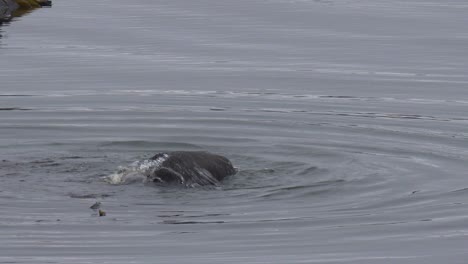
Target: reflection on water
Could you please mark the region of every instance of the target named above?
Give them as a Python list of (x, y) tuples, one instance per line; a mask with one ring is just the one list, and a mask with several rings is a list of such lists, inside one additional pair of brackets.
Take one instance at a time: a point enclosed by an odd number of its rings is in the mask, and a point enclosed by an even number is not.
[[(0, 4), (0, 41), (3, 36), (2, 34), (3, 30), (2, 31), (2, 26), (4, 23), (8, 23), (11, 19), (12, 18), (10, 10), (7, 6), (1, 6)], [(0, 43), (0, 48), (1, 46), (1, 41)]]

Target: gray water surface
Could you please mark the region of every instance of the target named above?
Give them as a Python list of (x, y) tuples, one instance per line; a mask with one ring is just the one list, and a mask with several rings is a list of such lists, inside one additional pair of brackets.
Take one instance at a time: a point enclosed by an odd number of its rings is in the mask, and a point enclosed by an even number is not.
[[(338, 0), (334, 1), (290, 0), (100, 0), (56, 0), (52, 9), (40, 9), (0, 26), (0, 263), (369, 263), (466, 263), (468, 240), (468, 30), (468, 3), (463, 0), (436, 1), (404, 0)], [(102, 178), (133, 162), (151, 157), (159, 151), (203, 150), (226, 155), (240, 171), (217, 187), (163, 187), (139, 182), (123, 185), (107, 184)], [(108, 215), (100, 217), (88, 207), (98, 200)]]

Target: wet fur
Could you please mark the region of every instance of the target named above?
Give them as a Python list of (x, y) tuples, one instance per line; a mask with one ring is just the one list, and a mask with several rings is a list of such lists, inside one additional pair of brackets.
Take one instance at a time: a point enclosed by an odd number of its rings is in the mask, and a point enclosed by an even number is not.
[(235, 174), (236, 170), (228, 159), (219, 155), (206, 152), (196, 151), (176, 151), (178, 152), (163, 153), (159, 153), (152, 157), (151, 160), (163, 159), (164, 160), (161, 165), (154, 169), (148, 177), (150, 181), (165, 183), (175, 183), (189, 185), (216, 185), (226, 177)]

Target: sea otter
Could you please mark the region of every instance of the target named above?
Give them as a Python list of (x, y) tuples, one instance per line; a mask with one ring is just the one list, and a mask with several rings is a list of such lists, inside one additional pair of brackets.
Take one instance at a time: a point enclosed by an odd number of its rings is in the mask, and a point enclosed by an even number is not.
[(237, 171), (228, 159), (219, 155), (201, 151), (177, 151), (171, 152), (159, 153), (148, 159), (136, 161), (128, 166), (119, 167), (118, 171), (101, 179), (111, 184), (128, 184), (136, 182), (144, 182), (142, 183), (152, 182), (166, 184), (179, 184), (191, 187), (205, 185), (218, 185), (221, 180), (228, 176), (235, 174)]
[(176, 152), (162, 153), (158, 153), (149, 160), (156, 162), (157, 165), (152, 168), (147, 176), (149, 181), (164, 183), (176, 183), (189, 186), (198, 185), (216, 185), (226, 177), (234, 174), (237, 172), (230, 161), (225, 157), (207, 152), (199, 151), (174, 151)]

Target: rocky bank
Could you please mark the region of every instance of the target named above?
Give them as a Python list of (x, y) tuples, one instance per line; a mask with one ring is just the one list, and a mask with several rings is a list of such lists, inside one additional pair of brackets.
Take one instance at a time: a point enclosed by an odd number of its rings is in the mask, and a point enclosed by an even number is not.
[(12, 17), (16, 16), (17, 13), (24, 13), (24, 11), (30, 10), (44, 6), (51, 6), (52, 2), (48, 0), (0, 0), (0, 23), (6, 21), (10, 20)]

